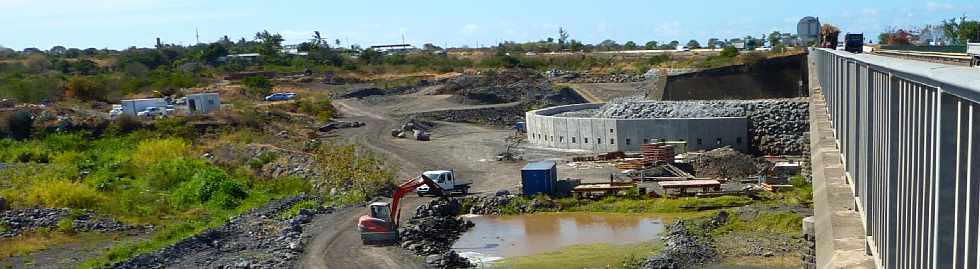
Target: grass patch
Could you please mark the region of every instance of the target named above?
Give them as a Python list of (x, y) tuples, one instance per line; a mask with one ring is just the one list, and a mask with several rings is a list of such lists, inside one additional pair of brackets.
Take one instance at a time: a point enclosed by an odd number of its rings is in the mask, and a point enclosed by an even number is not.
[(45, 250), (52, 246), (76, 242), (80, 242), (81, 238), (65, 232), (52, 231), (49, 229), (40, 229), (35, 231), (23, 234), (12, 238), (0, 239), (0, 258), (6, 258), (16, 256), (23, 256), (35, 252)]
[(719, 235), (731, 232), (739, 232), (752, 231), (759, 232), (778, 233), (790, 236), (799, 235), (802, 225), (802, 217), (798, 214), (790, 212), (783, 212), (779, 213), (761, 213), (753, 219), (747, 221), (739, 219), (738, 217), (730, 217), (728, 223), (713, 230), (712, 234)]
[(507, 258), (493, 264), (491, 268), (510, 268), (517, 269), (522, 268), (539, 269), (594, 268), (614, 268), (623, 267), (625, 263), (632, 261), (639, 257), (648, 257), (663, 247), (658, 244), (646, 242), (642, 243), (621, 245), (605, 244), (598, 244), (578, 245), (561, 248), (558, 251), (528, 256), (513, 257)]
[(702, 211), (704, 209), (711, 209), (744, 206), (753, 203), (752, 199), (746, 197), (734, 196), (721, 196), (723, 197), (705, 198), (700, 198), (688, 197), (672, 199), (670, 198), (635, 198), (609, 197), (596, 201), (568, 198), (557, 200), (561, 204), (565, 211), (578, 212), (604, 212), (627, 213), (673, 213)]

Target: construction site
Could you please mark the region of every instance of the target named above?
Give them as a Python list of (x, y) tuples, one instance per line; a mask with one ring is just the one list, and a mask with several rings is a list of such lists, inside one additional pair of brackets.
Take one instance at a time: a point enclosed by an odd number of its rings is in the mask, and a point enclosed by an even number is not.
[[(167, 122), (178, 121), (193, 127), (186, 135), (200, 142), (200, 158), (219, 167), (239, 167), (258, 178), (311, 181), (317, 195), (296, 195), (265, 204), (228, 222), (162, 248), (110, 263), (114, 268), (182, 267), (295, 268), (559, 268), (569, 263), (548, 261), (555, 255), (571, 255), (560, 259), (571, 263), (594, 262), (590, 267), (622, 263), (627, 256), (644, 268), (666, 268), (665, 263), (693, 267), (733, 264), (741, 266), (762, 262), (768, 267), (793, 267), (801, 262), (796, 222), (811, 211), (804, 190), (807, 165), (800, 156), (807, 153), (807, 102), (793, 89), (751, 100), (716, 100), (687, 93), (692, 99), (664, 101), (654, 93), (673, 88), (671, 82), (699, 72), (708, 81), (740, 80), (744, 86), (759, 83), (730, 70), (718, 77), (708, 70), (663, 68), (647, 72), (655, 75), (579, 74), (567, 70), (500, 69), (365, 79), (307, 73), (268, 73), (276, 92), (288, 93), (288, 99), (257, 102), (243, 93), (242, 77), (253, 75), (232, 73), (206, 88), (188, 89), (188, 94), (206, 92), (221, 96), (220, 107), (210, 114), (142, 119), (142, 129), (165, 130)], [(321, 179), (347, 170), (326, 170), (320, 165), (329, 161), (312, 149), (324, 145), (353, 145), (380, 155), (378, 166), (391, 170), (394, 183), (377, 186), (379, 194), (339, 204), (354, 179), (346, 178), (330, 185)], [(110, 132), (107, 116), (89, 110), (49, 112), (51, 107), (19, 105), (9, 108), (64, 115), (50, 118), (59, 127)], [(29, 260), (57, 261), (67, 255), (99, 256), (98, 250), (78, 252), (55, 248), (4, 261), (9, 266)], [(315, 98), (331, 99), (332, 116), (327, 122), (305, 108)], [(772, 232), (742, 228), (776, 216), (788, 231)], [(3, 211), (19, 225), (53, 225), (57, 219), (21, 220), (18, 215), (34, 212)], [(707, 230), (702, 235), (682, 228), (696, 222)], [(574, 252), (583, 248), (605, 255), (595, 256)], [(250, 129), (229, 134), (216, 130)], [(287, 212), (293, 212), (287, 220), (277, 218)], [(141, 230), (132, 239), (151, 232)], [(261, 255), (242, 256), (242, 251)]]

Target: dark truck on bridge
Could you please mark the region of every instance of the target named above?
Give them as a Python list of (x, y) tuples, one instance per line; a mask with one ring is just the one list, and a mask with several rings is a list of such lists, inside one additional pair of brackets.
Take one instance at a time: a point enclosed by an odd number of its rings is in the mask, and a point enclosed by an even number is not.
[(852, 53), (859, 53), (863, 52), (864, 38), (863, 34), (845, 34), (844, 50)]

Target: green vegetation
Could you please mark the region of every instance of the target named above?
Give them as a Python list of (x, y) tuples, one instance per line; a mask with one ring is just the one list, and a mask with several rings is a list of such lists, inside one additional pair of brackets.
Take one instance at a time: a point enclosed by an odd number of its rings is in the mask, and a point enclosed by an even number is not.
[(286, 220), (290, 219), (294, 217), (298, 214), (301, 209), (305, 209), (314, 210), (320, 207), (321, 203), (315, 200), (305, 200), (295, 204), (289, 209), (281, 213), (277, 218), (281, 220)]
[(527, 256), (512, 257), (504, 259), (493, 264), (492, 268), (527, 268), (542, 269), (553, 268), (557, 269), (566, 268), (634, 268), (641, 259), (637, 257), (646, 257), (662, 248), (660, 244), (648, 243), (619, 245), (605, 244), (576, 245), (562, 248), (558, 251)]
[[(208, 228), (221, 225), (234, 216), (278, 198), (299, 193), (313, 193), (313, 181), (295, 178), (265, 179), (253, 176), (251, 162), (238, 165), (220, 166), (199, 157), (203, 150), (195, 146), (196, 142), (184, 137), (197, 137), (182, 121), (158, 121), (153, 131), (134, 128), (131, 132), (109, 131), (113, 136), (97, 136), (83, 132), (40, 135), (22, 140), (0, 139), (0, 162), (20, 164), (0, 171), (0, 195), (16, 208), (35, 207), (61, 207), (91, 210), (130, 224), (154, 224), (158, 229), (146, 240), (114, 246), (98, 259), (86, 262), (86, 267), (97, 267), (171, 244)], [(329, 176), (318, 183), (322, 191), (336, 190), (338, 194), (330, 199), (329, 204), (350, 204), (364, 201), (392, 183), (393, 176), (382, 158), (351, 145), (325, 145), (316, 150), (318, 163)], [(32, 235), (20, 246), (9, 243), (12, 253), (26, 253), (72, 240), (73, 220), (76, 216), (60, 221), (51, 235)], [(320, 206), (314, 201), (306, 201), (295, 206), (283, 216), (295, 215), (299, 209)], [(274, 153), (258, 157), (261, 163), (277, 158)], [(249, 133), (245, 130), (229, 131), (228, 136)], [(73, 215), (82, 214), (82, 210), (73, 210)]]
[(739, 232), (750, 231), (755, 232), (778, 233), (790, 236), (795, 236), (799, 235), (802, 225), (802, 218), (799, 214), (788, 212), (773, 213), (761, 212), (754, 218), (750, 220), (743, 220), (738, 217), (730, 217), (727, 223), (711, 231), (712, 234), (719, 235), (731, 232)]
[(242, 80), (242, 84), (244, 88), (246, 94), (256, 97), (264, 97), (270, 94), (273, 87), (273, 83), (268, 79), (264, 77), (260, 76), (252, 76), (246, 78)]
[[(680, 198), (648, 198), (637, 194), (632, 195), (612, 196), (599, 200), (568, 198), (553, 199), (543, 195), (532, 197), (517, 196), (511, 199), (510, 203), (500, 207), (501, 214), (520, 214), (540, 212), (598, 212), (621, 213), (654, 213), (658, 215), (675, 215), (679, 217), (693, 217), (707, 215), (718, 209), (744, 206), (758, 202), (750, 198), (739, 196), (726, 196), (707, 198), (684, 197)], [(533, 208), (532, 212), (527, 212), (534, 199), (537, 204), (549, 206)], [(463, 201), (464, 212), (471, 206), (469, 201)]]

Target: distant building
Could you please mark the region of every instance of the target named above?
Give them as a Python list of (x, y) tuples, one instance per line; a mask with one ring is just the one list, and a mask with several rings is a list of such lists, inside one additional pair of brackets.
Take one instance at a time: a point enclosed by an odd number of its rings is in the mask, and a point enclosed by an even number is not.
[(819, 42), (820, 28), (821, 26), (818, 18), (808, 16), (801, 19), (798, 24), (798, 35), (802, 44), (805, 45)]
[(260, 57), (261, 55), (258, 53), (245, 53), (241, 54), (233, 54), (225, 56), (219, 57), (217, 61), (222, 63), (230, 61), (237, 60), (251, 61)]
[(187, 109), (189, 115), (200, 114), (207, 114), (216, 111), (220, 110), (220, 99), (218, 93), (200, 93), (198, 94), (192, 94), (186, 96)]
[(377, 45), (369, 47), (370, 49), (384, 53), (390, 54), (397, 53), (401, 53), (408, 52), (416, 50), (412, 45), (408, 44), (393, 44), (389, 45)]

